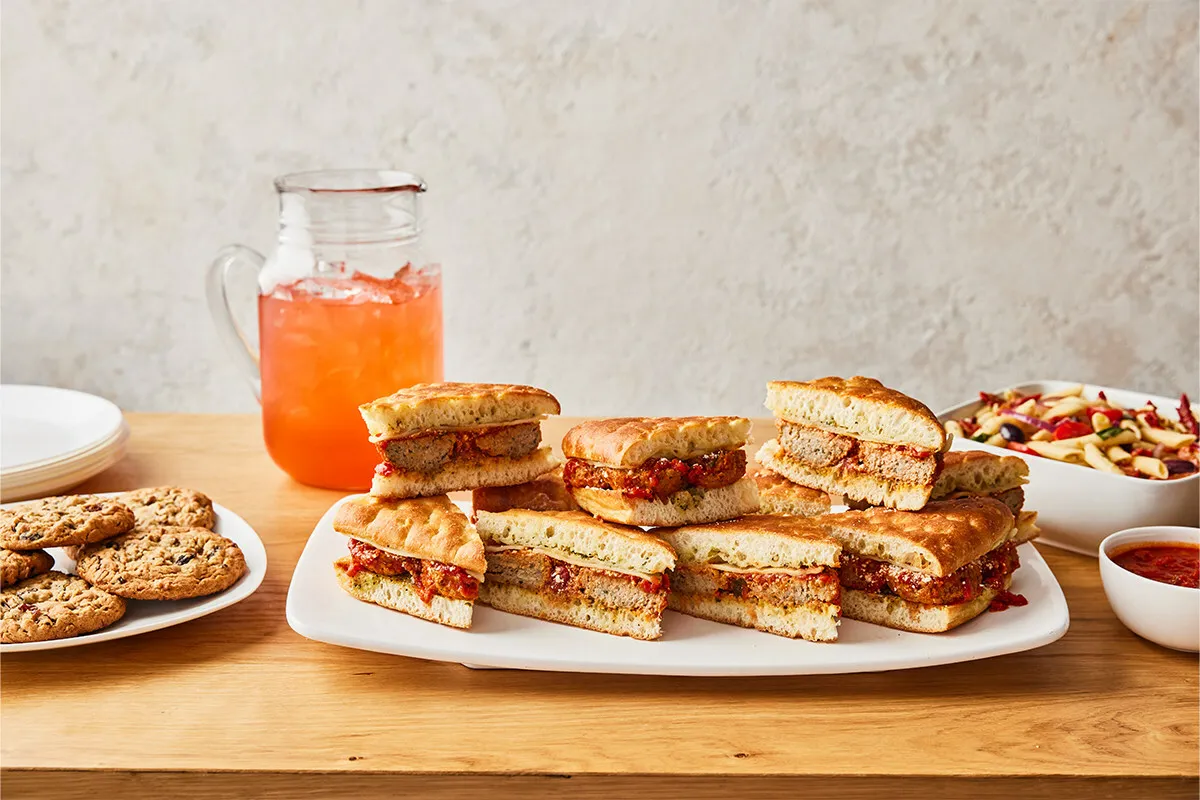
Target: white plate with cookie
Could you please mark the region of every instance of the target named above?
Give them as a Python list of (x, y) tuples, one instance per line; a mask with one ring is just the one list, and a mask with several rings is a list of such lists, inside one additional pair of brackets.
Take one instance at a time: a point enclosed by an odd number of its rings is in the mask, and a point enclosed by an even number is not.
[[(47, 552), (53, 559), (52, 570), (72, 576), (73, 580), (42, 578), (41, 583), (34, 583), (45, 569), (44, 559), (35, 555), (19, 560), (30, 562), (16, 565), (21, 568), (28, 566), (30, 579), (4, 589), (6, 594), (27, 585), (41, 597), (60, 596), (64, 607), (75, 602), (89, 604), (87, 617), (83, 621), (83, 627), (102, 626), (92, 632), (47, 640), (0, 644), (0, 654), (5, 654), (72, 647), (123, 638), (153, 631), (190, 621), (231, 606), (250, 596), (261, 584), (266, 572), (267, 556), (261, 540), (251, 526), (235, 513), (213, 502), (212, 509), (214, 517), (213, 532), (235, 543), (245, 561), (245, 569), (236, 581), (219, 592), (205, 596), (179, 600), (124, 599), (124, 616), (108, 600), (111, 596), (104, 592), (90, 592), (87, 583), (76, 576), (77, 566), (69, 548), (47, 544), (44, 550), (30, 553)], [(91, 574), (92, 580), (104, 581), (104, 577)], [(19, 504), (6, 504), (0, 508), (10, 509)], [(109, 498), (120, 493), (109, 493), (98, 497)], [(193, 524), (201, 521), (208, 528), (208, 520), (192, 520)], [(108, 621), (112, 616), (120, 616), (115, 622)]]

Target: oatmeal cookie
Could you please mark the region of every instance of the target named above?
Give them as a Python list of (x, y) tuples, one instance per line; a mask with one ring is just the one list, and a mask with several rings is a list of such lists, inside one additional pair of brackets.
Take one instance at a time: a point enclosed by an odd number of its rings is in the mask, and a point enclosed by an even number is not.
[(54, 564), (54, 558), (43, 550), (21, 551), (10, 550), (6, 548), (0, 548), (0, 588), (5, 588), (35, 576), (43, 574), (51, 570)]
[(114, 623), (124, 615), (126, 607), (125, 601), (90, 585), (80, 578), (55, 571), (51, 571), (0, 591), (0, 642), (4, 644), (42, 641), (66, 638), (96, 631)]
[(246, 571), (245, 559), (239, 547), (232, 541), (202, 528), (164, 527), (139, 527), (129, 533), (80, 549), (77, 558), (77, 573), (91, 584), (124, 598), (144, 600), (175, 600), (210, 595), (228, 588)]
[(115, 498), (90, 495), (72, 495), (47, 498), (0, 510), (0, 545), (8, 549), (26, 551), (58, 546), (82, 545), (101, 541), (126, 532), (133, 528), (135, 520), (132, 510)]
[(211, 531), (215, 526), (216, 518), (212, 502), (206, 495), (192, 490), (178, 487), (156, 487), (140, 489), (123, 493), (116, 498), (133, 510), (138, 526), (144, 527), (156, 525), (204, 528)]

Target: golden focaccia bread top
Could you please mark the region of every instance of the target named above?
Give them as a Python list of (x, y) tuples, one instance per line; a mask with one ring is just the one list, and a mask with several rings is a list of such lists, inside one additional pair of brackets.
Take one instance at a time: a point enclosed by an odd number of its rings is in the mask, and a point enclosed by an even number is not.
[(751, 422), (746, 418), (729, 416), (696, 417), (635, 417), (589, 420), (570, 429), (562, 441), (563, 454), (569, 458), (576, 458), (616, 467), (635, 467), (652, 458), (691, 459), (713, 451), (738, 449), (746, 444)]
[(805, 382), (789, 381), (772, 381), (767, 384), (766, 406), (777, 418), (794, 424), (805, 425), (873, 442), (911, 446), (939, 453), (947, 448), (947, 435), (935, 414), (924, 404), (871, 378), (856, 376), (848, 379), (827, 377)]
[(373, 441), (427, 430), (479, 427), (529, 421), (547, 415), (558, 414), (561, 410), (557, 399), (545, 390), (525, 385), (444, 382), (416, 385), (358, 406)]
[(937, 577), (947, 576), (1007, 541), (1014, 528), (1014, 516), (1005, 504), (992, 498), (974, 497), (964, 499), (931, 502), (920, 511), (902, 511), (875, 507), (860, 511), (849, 511), (812, 518), (841, 543), (845, 552), (884, 561)]
[(1027, 484), (1028, 464), (1017, 456), (1001, 456), (978, 450), (948, 452), (943, 457), (943, 465), (936, 482), (931, 497), (936, 500), (959, 491), (981, 494), (1000, 492)]
[(562, 475), (562, 467), (560, 466), (550, 472), (526, 483), (509, 486), (483, 487), (474, 489), (472, 493), (472, 502), (473, 510), (476, 514), (480, 511), (498, 512), (514, 509), (527, 509), (539, 511), (564, 511), (579, 510), (579, 507), (565, 485)]
[(656, 529), (651, 531), (665, 540), (678, 552), (681, 563), (724, 564), (745, 569), (798, 569), (819, 566), (839, 566), (842, 545), (821, 526), (808, 517), (753, 514), (734, 519), (711, 523)]
[(827, 509), (831, 504), (832, 498), (826, 492), (799, 485), (779, 474), (761, 465), (756, 465), (749, 471), (759, 490), (760, 497), (774, 497), (805, 502), (824, 504)]
[(671, 569), (677, 560), (675, 550), (664, 540), (637, 527), (608, 522), (581, 511), (537, 511), (525, 509), (511, 509), (503, 512), (493, 513), (482, 511), (478, 513), (478, 529), (489, 545), (539, 548), (571, 558), (582, 559), (618, 569), (655, 574)]
[(478, 574), (487, 572), (482, 540), (463, 512), (444, 495), (431, 497), (399, 500), (360, 496), (349, 499), (338, 509), (333, 524), (335, 531), (400, 555), (450, 564)]

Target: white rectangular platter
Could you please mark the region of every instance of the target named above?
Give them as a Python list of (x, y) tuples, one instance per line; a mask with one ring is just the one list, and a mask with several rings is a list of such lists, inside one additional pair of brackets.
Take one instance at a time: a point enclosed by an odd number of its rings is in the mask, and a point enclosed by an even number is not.
[(296, 632), (313, 640), (363, 650), (483, 667), (574, 672), (694, 676), (790, 675), (865, 672), (930, 666), (985, 658), (1027, 650), (1051, 643), (1065, 634), (1070, 620), (1063, 592), (1039, 552), (1030, 544), (1020, 547), (1021, 568), (1015, 573), (1012, 591), (1027, 597), (1029, 605), (983, 615), (951, 632), (934, 635), (909, 633), (843, 619), (837, 643), (812, 643), (706, 621), (671, 612), (664, 615), (664, 638), (649, 643), (500, 612), (476, 603), (472, 628), (463, 632), (350, 598), (337, 584), (332, 563), (347, 552), (347, 538), (333, 531), (332, 520), (340, 501), (323, 516), (310, 537), (293, 575), (286, 603), (287, 622)]

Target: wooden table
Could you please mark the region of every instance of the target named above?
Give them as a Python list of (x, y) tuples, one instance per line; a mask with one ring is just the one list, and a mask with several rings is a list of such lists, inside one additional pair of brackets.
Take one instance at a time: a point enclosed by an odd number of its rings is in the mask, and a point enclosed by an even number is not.
[[(878, 674), (744, 679), (702, 679), (485, 671), (339, 648), (302, 639), (285, 622), (284, 601), (291, 574), (310, 530), (339, 494), (297, 486), (272, 465), (262, 447), (257, 416), (131, 415), (131, 451), (124, 461), (82, 488), (98, 491), (171, 483), (196, 487), (245, 517), (265, 541), (271, 565), (261, 590), (242, 603), (206, 618), (150, 634), (74, 649), (4, 656), (0, 748), (4, 797), (104, 798), (109, 797), (397, 797), (429, 795), (443, 800), (511, 793), (592, 798), (822, 796), (856, 798), (1197, 797), (1197, 657), (1159, 648), (1132, 635), (1114, 618), (1103, 596), (1095, 560), (1044, 547), (1043, 552), (1065, 590), (1073, 620), (1065, 639), (1035, 651), (971, 663)], [(558, 442), (570, 419), (547, 422), (547, 440)]]

